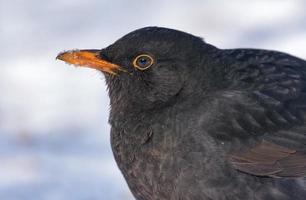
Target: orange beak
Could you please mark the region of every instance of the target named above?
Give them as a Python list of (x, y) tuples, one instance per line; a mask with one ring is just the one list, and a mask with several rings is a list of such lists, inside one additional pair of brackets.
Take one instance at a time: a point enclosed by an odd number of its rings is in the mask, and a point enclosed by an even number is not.
[(87, 67), (99, 70), (110, 74), (115, 75), (120, 71), (124, 71), (121, 67), (115, 64), (102, 59), (100, 55), (100, 50), (72, 50), (70, 51), (66, 51), (62, 53), (61, 53), (55, 58), (64, 61), (69, 64), (72, 64), (76, 66)]

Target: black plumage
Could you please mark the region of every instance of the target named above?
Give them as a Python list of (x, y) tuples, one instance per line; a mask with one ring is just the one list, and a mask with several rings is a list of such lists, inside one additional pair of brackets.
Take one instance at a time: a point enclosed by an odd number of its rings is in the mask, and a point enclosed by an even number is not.
[[(94, 59), (113, 64), (98, 67), (88, 61), (84, 63), (77, 60), (85, 59), (74, 55), (82, 51), (64, 52), (57, 57), (75, 65), (86, 65), (104, 71), (109, 92), (110, 104), (111, 143), (114, 155), (119, 167), (136, 199), (141, 200), (244, 200), (248, 199), (261, 200), (306, 200), (306, 126), (305, 122), (306, 110), (306, 61), (287, 54), (275, 51), (251, 49), (234, 49), (226, 50), (217, 48), (205, 42), (201, 38), (182, 32), (164, 28), (148, 27), (131, 32), (103, 50), (83, 50), (96, 55)], [(74, 58), (75, 62), (68, 59), (69, 55)], [(105, 72), (111, 69), (111, 74)]]

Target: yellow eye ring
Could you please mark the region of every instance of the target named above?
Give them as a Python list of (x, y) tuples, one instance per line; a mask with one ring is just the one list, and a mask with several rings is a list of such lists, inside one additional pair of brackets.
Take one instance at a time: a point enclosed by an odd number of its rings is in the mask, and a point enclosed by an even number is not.
[(154, 58), (153, 60), (152, 56), (145, 54), (140, 54), (142, 55), (138, 55), (133, 61), (133, 66), (138, 69), (141, 70), (145, 70), (152, 66), (154, 63)]

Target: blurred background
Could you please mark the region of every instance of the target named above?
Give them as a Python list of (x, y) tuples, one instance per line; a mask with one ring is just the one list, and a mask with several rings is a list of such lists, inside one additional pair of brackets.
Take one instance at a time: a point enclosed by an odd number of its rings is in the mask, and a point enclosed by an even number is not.
[(146, 26), (161, 26), (183, 30), (205, 38), (205, 41), (221, 48), (229, 48), (246, 47), (272, 49), (286, 52), (306, 59), (306, 0), (255, 0), (251, 1), (237, 0), (194, 0), (190, 1), (178, 0), (150, 0), (146, 1), (102, 0), (55, 0), (51, 1), (35, 0), (0, 0), (0, 154), (0, 200), (129, 200), (133, 199), (122, 176), (117, 168), (113, 158), (109, 142), (109, 126), (107, 122), (109, 106), (103, 75), (94, 70), (75, 68), (55, 60), (56, 55), (63, 50), (78, 48), (100, 48), (105, 47), (132, 30)]

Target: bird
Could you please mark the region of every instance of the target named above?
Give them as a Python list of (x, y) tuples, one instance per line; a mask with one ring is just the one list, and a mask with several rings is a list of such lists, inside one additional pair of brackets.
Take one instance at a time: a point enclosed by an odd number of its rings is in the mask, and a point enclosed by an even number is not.
[(271, 50), (243, 48), (231, 49), (222, 49), (206, 42), (202, 38), (183, 31), (162, 27), (149, 26), (135, 30), (125, 35), (106, 48), (98, 49), (68, 50), (58, 54), (57, 59), (76, 66), (93, 68), (104, 74), (110, 101), (109, 123), (111, 127), (110, 134), (111, 146), (115, 160), (136, 200), (306, 200), (306, 192), (306, 61), (289, 54)]

